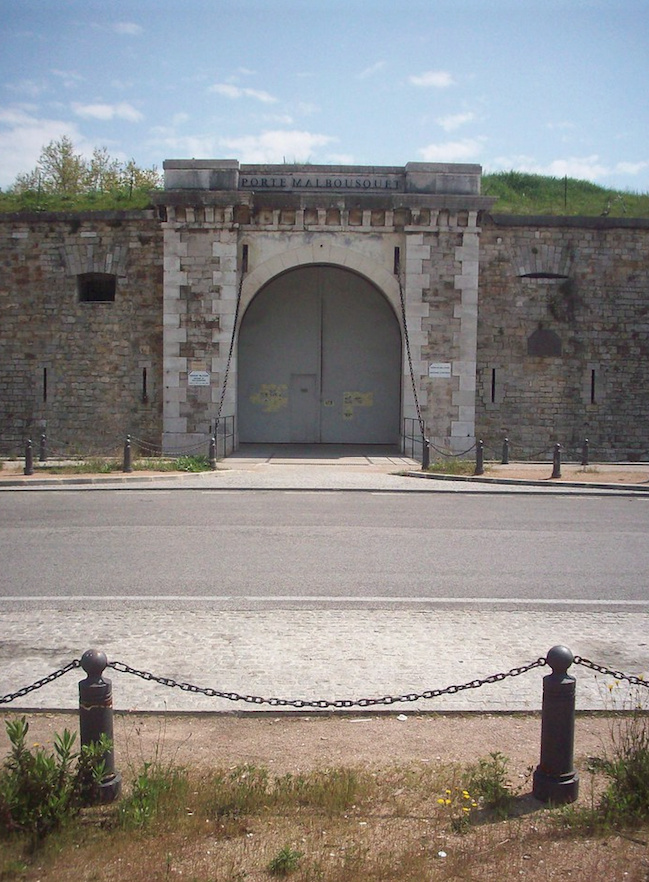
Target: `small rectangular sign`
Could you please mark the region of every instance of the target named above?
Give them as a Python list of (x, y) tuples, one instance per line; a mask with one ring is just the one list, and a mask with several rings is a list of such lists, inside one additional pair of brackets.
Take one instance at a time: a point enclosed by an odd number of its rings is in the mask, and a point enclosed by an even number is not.
[(447, 379), (451, 378), (451, 363), (429, 363), (428, 374), (429, 378), (443, 378)]
[(188, 386), (210, 386), (210, 373), (207, 371), (190, 371), (188, 375)]

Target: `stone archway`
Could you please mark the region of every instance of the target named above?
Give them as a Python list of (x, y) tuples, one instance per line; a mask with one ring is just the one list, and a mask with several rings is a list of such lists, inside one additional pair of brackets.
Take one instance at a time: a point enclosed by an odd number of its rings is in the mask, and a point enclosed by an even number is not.
[(238, 426), (240, 442), (289, 443), (397, 444), (399, 438), (401, 401), (401, 334), (396, 314), (379, 289), (360, 274), (331, 264), (316, 264), (290, 269), (267, 282), (254, 297), (242, 318), (238, 344)]

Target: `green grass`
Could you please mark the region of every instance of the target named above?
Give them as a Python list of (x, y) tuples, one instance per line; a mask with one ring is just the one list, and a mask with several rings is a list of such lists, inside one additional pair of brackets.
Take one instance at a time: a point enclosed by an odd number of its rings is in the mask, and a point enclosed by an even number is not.
[(438, 474), (457, 475), (474, 475), (476, 466), (475, 461), (464, 460), (460, 459), (446, 459), (436, 461), (430, 464), (427, 471)]
[(587, 216), (602, 216), (638, 218), (649, 217), (649, 193), (636, 193), (605, 188), (588, 181), (571, 178), (559, 178), (511, 171), (482, 175), (482, 195), (496, 197), (497, 201), (492, 209), (493, 213), (528, 215)]
[[(482, 174), (482, 195), (496, 197), (497, 201), (492, 209), (494, 213), (528, 215), (585, 216), (601, 216), (639, 218), (649, 217), (649, 193), (622, 191), (606, 188), (589, 181), (572, 178), (561, 178), (511, 171)], [(151, 207), (151, 191), (122, 189), (111, 193), (93, 192), (72, 197), (30, 191), (22, 194), (0, 193), (0, 212), (43, 211), (139, 210)]]
[(17, 194), (0, 192), (0, 212), (12, 213), (21, 212), (72, 212), (128, 210), (142, 210), (151, 207), (151, 189), (129, 191), (126, 189), (108, 193), (93, 192), (74, 196), (67, 196), (51, 193), (39, 193), (32, 191)]
[[(41, 471), (47, 474), (60, 475), (109, 474), (121, 472), (123, 468), (123, 457), (91, 457), (81, 461), (69, 464), (55, 465), (48, 464), (35, 468), (35, 472)], [(133, 471), (144, 471), (173, 472), (182, 471), (195, 473), (207, 471), (211, 468), (208, 457), (204, 455), (187, 455), (174, 458), (151, 458), (133, 459), (132, 464)]]

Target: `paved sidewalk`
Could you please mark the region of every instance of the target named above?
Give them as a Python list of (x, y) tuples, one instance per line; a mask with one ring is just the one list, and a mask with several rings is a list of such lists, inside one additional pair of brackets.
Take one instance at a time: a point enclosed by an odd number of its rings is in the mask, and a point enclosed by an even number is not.
[(219, 463), (215, 471), (199, 473), (165, 473), (138, 471), (128, 474), (117, 472), (107, 475), (55, 475), (35, 462), (33, 475), (25, 477), (23, 461), (6, 461), (0, 472), (0, 490), (59, 490), (64, 489), (87, 490), (300, 490), (309, 491), (330, 490), (467, 493), (503, 492), (524, 493), (600, 493), (649, 494), (649, 463), (595, 464), (586, 468), (570, 463), (562, 465), (562, 478), (551, 479), (552, 463), (487, 463), (484, 477), (423, 473), (419, 463), (405, 456), (383, 452), (357, 453), (347, 448), (290, 445), (290, 452), (278, 445), (249, 445)]

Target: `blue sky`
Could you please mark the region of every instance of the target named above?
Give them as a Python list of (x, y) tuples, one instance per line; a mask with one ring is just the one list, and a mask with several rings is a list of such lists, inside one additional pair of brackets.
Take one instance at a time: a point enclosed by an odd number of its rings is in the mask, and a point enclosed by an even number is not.
[(90, 155), (94, 147), (106, 147), (112, 156), (148, 167), (169, 158), (234, 158), (244, 162), (402, 165), (409, 161), (480, 163), (485, 171), (516, 170), (581, 178), (632, 191), (649, 192), (649, 0), (243, 0), (0, 0), (0, 187), (7, 188), (18, 173), (33, 169), (43, 144), (68, 134), (82, 153)]

